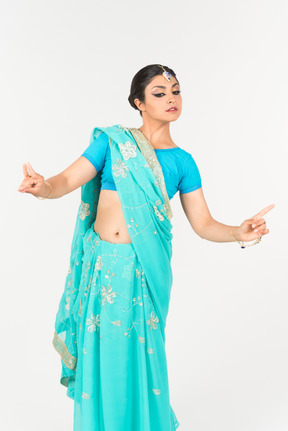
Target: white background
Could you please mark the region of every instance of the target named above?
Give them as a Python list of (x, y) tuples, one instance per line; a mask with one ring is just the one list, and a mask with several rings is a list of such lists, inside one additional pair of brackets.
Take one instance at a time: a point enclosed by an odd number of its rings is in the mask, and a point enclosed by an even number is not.
[(171, 124), (171, 136), (175, 143), (193, 155), (201, 173), (203, 189), (211, 214), (218, 222), (237, 226), (273, 202), (276, 206), (265, 217), (270, 232), (259, 245), (242, 250), (236, 242), (218, 243), (200, 239), (191, 228), (181, 206), (178, 192), (171, 201), (173, 212), (173, 268), (174, 280), (166, 329), (166, 346), (169, 370), (171, 404), (180, 423), (179, 431), (288, 431), (287, 314), (287, 113), (288, 85), (287, 36), (288, 2), (283, 0), (199, 1), (88, 1), (62, 0), (0, 1), (1, 94), (1, 370), (0, 431), (73, 430), (73, 403), (60, 383), (60, 357), (52, 345), (55, 317), (64, 287), (74, 226), (80, 198), (80, 188), (60, 199), (42, 201), (16, 190), (23, 179), (22, 162), (29, 161), (35, 170), (47, 178), (60, 172), (77, 159), (88, 145), (92, 127), (119, 124), (139, 128), (142, 123), (139, 113), (131, 108), (127, 99), (132, 78), (140, 68), (153, 63), (160, 63), (172, 68), (180, 81), (183, 100), (183, 112), (177, 122)]

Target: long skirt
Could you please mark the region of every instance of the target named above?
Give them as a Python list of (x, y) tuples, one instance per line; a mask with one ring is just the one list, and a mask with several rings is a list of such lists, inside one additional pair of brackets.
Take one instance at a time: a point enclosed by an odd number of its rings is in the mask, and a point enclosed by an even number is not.
[[(94, 231), (92, 225), (83, 237), (82, 273), (78, 293), (72, 309), (75, 322), (77, 350), (77, 367), (72, 375), (62, 360), (62, 376), (69, 371), (70, 379), (60, 379), (61, 383), (68, 387), (67, 395), (74, 400), (74, 431), (174, 431), (180, 425), (170, 404), (167, 365), (165, 347), (159, 325), (159, 320), (154, 308), (146, 278), (132, 243), (111, 243), (100, 238), (99, 234)], [(67, 305), (64, 291), (59, 307)]]

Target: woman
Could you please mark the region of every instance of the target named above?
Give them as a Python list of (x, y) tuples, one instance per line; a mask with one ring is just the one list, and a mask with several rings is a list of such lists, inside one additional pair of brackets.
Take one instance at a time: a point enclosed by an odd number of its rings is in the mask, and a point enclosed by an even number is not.
[(173, 70), (165, 66), (154, 64), (142, 68), (133, 78), (128, 99), (132, 107), (140, 111), (143, 123), (139, 130), (118, 125), (93, 129), (89, 145), (81, 156), (63, 172), (46, 180), (35, 172), (30, 164), (23, 164), (24, 179), (18, 191), (30, 193), (39, 198), (59, 198), (81, 186), (81, 199), (72, 242), (70, 264), (56, 319), (53, 345), (61, 356), (62, 370), (60, 382), (67, 387), (67, 395), (74, 400), (74, 431), (155, 431), (173, 431), (180, 425), (170, 404), (165, 344), (165, 327), (172, 283), (171, 258), (172, 254), (171, 211), (169, 201), (178, 190), (184, 211), (194, 231), (203, 238), (218, 242), (238, 241), (244, 247), (243, 241), (259, 240), (269, 232), (262, 216), (275, 206), (271, 205), (238, 226), (229, 226), (218, 222), (212, 218), (203, 195), (200, 173), (192, 155), (175, 144), (170, 135), (170, 122), (177, 120), (181, 114), (182, 102), (179, 82)]

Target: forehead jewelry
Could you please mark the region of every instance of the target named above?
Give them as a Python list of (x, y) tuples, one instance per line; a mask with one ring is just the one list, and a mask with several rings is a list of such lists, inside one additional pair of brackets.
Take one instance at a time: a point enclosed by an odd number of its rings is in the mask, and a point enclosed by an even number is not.
[(172, 74), (165, 70), (163, 66), (159, 65), (157, 65), (163, 69), (163, 73), (162, 74), (166, 80), (170, 82), (172, 75)]

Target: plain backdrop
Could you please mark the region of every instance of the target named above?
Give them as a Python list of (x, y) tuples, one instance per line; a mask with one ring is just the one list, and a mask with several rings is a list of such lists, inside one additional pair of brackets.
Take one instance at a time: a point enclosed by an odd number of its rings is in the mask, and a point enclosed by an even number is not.
[(92, 127), (119, 124), (139, 128), (142, 123), (139, 113), (131, 108), (127, 99), (132, 78), (140, 68), (153, 63), (165, 64), (175, 71), (181, 86), (183, 101), (182, 115), (170, 128), (172, 138), (176, 144), (192, 154), (200, 170), (204, 194), (212, 216), (218, 221), (230, 225), (239, 225), (273, 202), (276, 206), (265, 217), (270, 233), (264, 236), (260, 244), (242, 250), (237, 242), (217, 243), (201, 239), (192, 229), (183, 211), (178, 192), (171, 201), (173, 213), (173, 283), (166, 329), (166, 347), (169, 372), (171, 404), (180, 423), (179, 431), (288, 431), (287, 266), (287, 138), (288, 62), (287, 58), (288, 4), (285, 0), (147, 1), (0, 0), (1, 98), (1, 354), (0, 431), (73, 430), (73, 403), (60, 383), (60, 357), (52, 345), (55, 317), (64, 287), (73, 232), (80, 199), (80, 188), (60, 199), (42, 201), (17, 191), (23, 177), (22, 164), (28, 160), (34, 169), (46, 178), (58, 174), (77, 159), (88, 145)]

